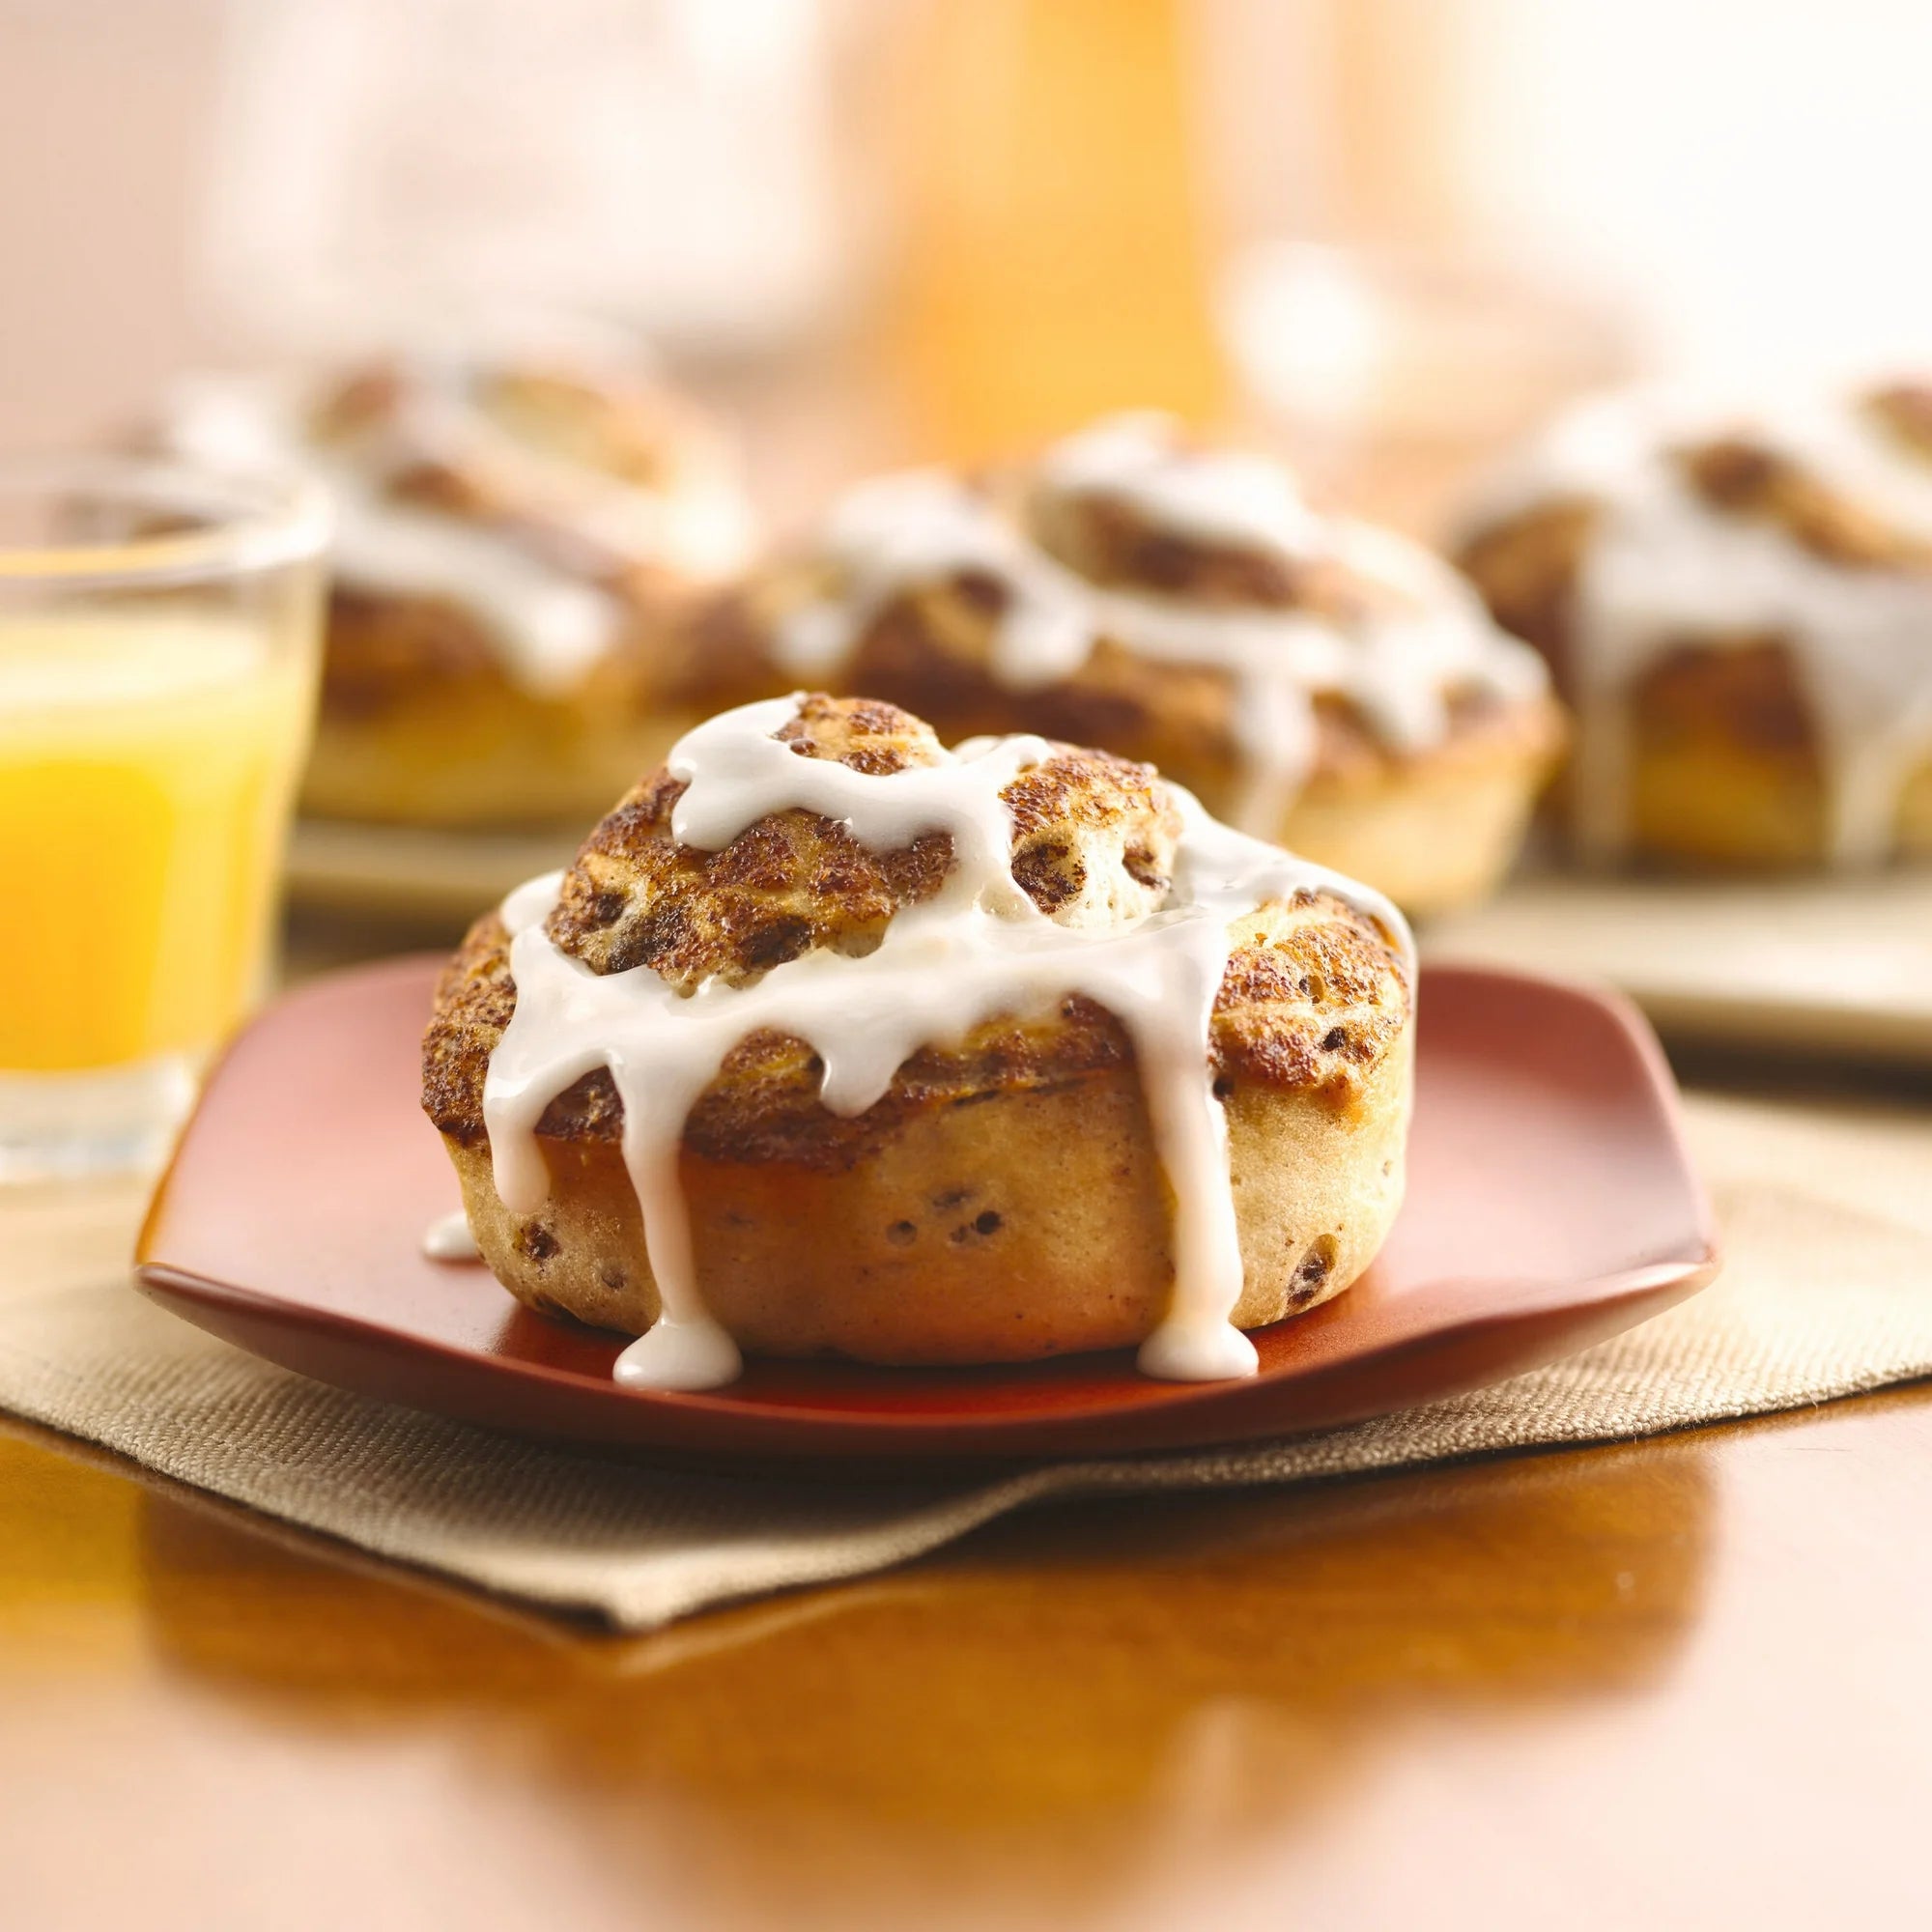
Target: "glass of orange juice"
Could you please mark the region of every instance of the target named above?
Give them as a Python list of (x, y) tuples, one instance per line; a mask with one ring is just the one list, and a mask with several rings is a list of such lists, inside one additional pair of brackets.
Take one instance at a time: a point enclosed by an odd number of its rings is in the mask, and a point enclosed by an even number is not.
[(106, 458), (0, 463), (0, 1180), (136, 1166), (159, 1157), (191, 1098), (199, 1066), (260, 991), (269, 964), (282, 852), (314, 704), (327, 502), (311, 483), (220, 476), (170, 464)]

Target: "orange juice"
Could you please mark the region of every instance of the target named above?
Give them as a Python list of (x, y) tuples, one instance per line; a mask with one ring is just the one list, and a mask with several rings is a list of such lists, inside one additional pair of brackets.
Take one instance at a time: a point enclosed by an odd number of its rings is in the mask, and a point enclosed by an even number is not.
[(971, 462), (1002, 457), (1113, 410), (1160, 407), (1194, 421), (1213, 421), (1224, 405), (1224, 376), (1210, 301), (1203, 150), (1191, 124), (1190, 11), (1182, 0), (947, 0), (922, 12), (918, 113), (907, 124), (914, 215), (886, 339), (925, 456)]
[(113, 1067), (212, 1046), (242, 1013), (264, 968), (283, 831), (304, 747), (311, 695), (309, 652), (278, 648), (271, 625), (184, 602), (159, 600), (0, 615), (0, 1070), (48, 1072)]

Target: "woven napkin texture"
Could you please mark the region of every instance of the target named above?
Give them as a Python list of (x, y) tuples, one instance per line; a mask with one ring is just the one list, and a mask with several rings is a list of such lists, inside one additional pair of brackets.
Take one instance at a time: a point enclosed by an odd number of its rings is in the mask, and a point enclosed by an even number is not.
[(141, 1301), (113, 1262), (130, 1239), (131, 1200), (8, 1205), (0, 1305), (0, 1407), (282, 1520), (506, 1597), (639, 1630), (730, 1600), (872, 1572), (925, 1552), (1018, 1506), (1094, 1494), (1292, 1483), (1529, 1447), (1600, 1441), (1806, 1404), (1932, 1373), (1932, 1115), (1872, 1102), (1803, 1105), (1694, 1095), (1687, 1105), (1690, 1137), (1723, 1224), (1729, 1263), (1717, 1285), (1651, 1322), (1560, 1363), (1474, 1394), (1318, 1435), (1208, 1452), (1054, 1464), (993, 1476), (905, 1484), (757, 1481), (674, 1470), (541, 1445), (359, 1398), (280, 1370), (232, 1349)]

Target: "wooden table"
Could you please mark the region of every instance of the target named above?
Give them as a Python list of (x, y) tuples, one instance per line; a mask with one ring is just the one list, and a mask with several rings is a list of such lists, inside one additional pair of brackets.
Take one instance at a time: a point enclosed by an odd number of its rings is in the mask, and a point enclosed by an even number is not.
[(1932, 1923), (1923, 1817), (1932, 1778), (1932, 1393), (1908, 1389), (1797, 1416), (1636, 1444), (1286, 1492), (1089, 1505), (1001, 1523), (942, 1556), (880, 1579), (742, 1607), (634, 1641), (530, 1622), (143, 1481), (21, 1428), (0, 1430), (0, 1924), (29, 1932), (94, 1926), (335, 1932), (424, 1927), (1036, 1926), (1805, 1927)]

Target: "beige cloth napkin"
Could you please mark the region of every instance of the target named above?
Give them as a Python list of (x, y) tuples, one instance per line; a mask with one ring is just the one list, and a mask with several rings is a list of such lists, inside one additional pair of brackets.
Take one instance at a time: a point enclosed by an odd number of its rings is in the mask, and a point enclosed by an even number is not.
[(1932, 1115), (1871, 1102), (1808, 1105), (1694, 1096), (1688, 1107), (1692, 1138), (1725, 1227), (1730, 1265), (1716, 1287), (1643, 1327), (1551, 1367), (1469, 1396), (1319, 1435), (1224, 1451), (1051, 1465), (986, 1477), (897, 1485), (754, 1480), (673, 1471), (544, 1446), (365, 1400), (283, 1372), (229, 1348), (141, 1301), (102, 1257), (125, 1249), (126, 1222), (94, 1208), (7, 1208), (0, 1235), (13, 1264), (0, 1297), (0, 1407), (114, 1450), (162, 1473), (365, 1549), (537, 1605), (645, 1629), (730, 1599), (874, 1571), (930, 1549), (1019, 1505), (1086, 1494), (1279, 1483), (1400, 1466), (1505, 1449), (1596, 1441), (1797, 1406), (1932, 1372)]

